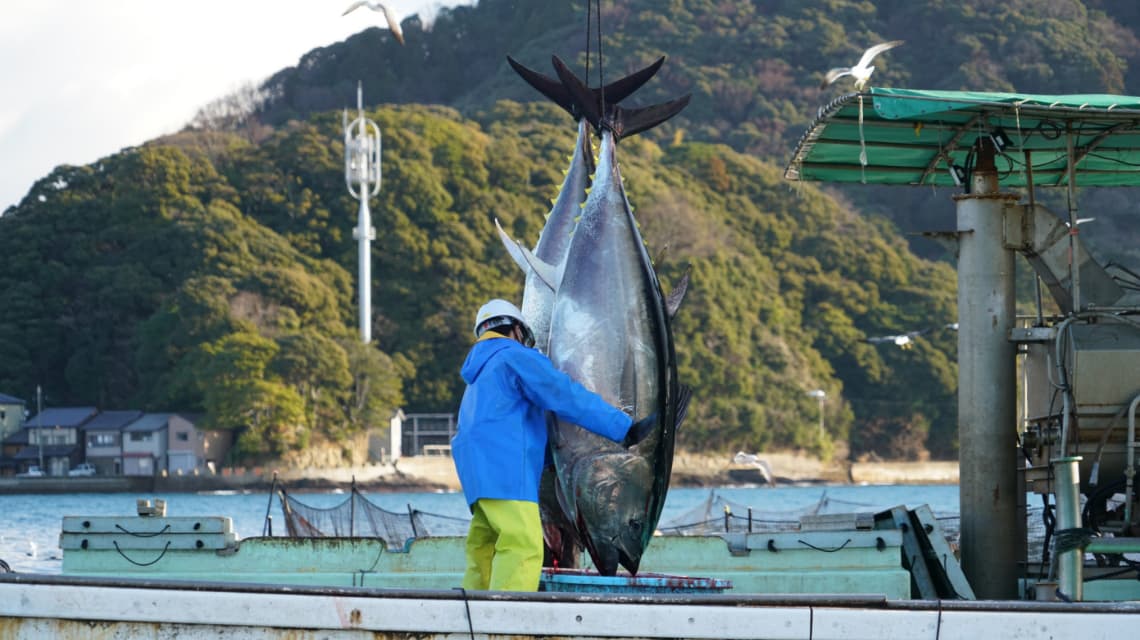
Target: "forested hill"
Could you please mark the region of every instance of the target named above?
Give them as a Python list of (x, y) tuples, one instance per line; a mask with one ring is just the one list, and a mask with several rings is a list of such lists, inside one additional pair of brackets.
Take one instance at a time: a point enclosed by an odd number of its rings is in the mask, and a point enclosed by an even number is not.
[[(546, 73), (552, 52), (579, 64), (586, 33), (583, 3), (481, 1), (478, 6), (444, 10), (428, 31), (406, 20), (404, 48), (378, 28), (309, 54), (265, 83), (267, 103), (235, 94), (209, 107), (183, 132), (81, 167), (59, 166), (0, 219), (0, 392), (27, 397), (42, 383), (47, 403), (204, 412), (210, 424), (240, 431), (243, 454), (255, 458), (287, 457), (318, 442), (347, 443), (367, 426), (384, 426), (389, 411), (453, 411), (462, 387), (456, 371), (470, 343), (470, 318), (486, 297), (520, 295), (522, 278), (492, 231), (495, 216), (517, 237), (534, 242), (572, 150), (574, 126), (566, 114), (543, 102), (504, 65), (507, 53)], [(913, 205), (930, 192), (874, 200), (873, 216), (851, 204), (872, 201), (867, 190), (826, 191), (782, 181), (783, 162), (819, 104), (844, 89), (818, 90), (822, 70), (856, 57), (866, 44), (898, 36), (909, 40), (877, 64), (876, 84), (1048, 92), (1123, 91), (1134, 74), (1136, 11), (1071, 2), (809, 2), (639, 2), (603, 2), (607, 79), (668, 54), (667, 66), (634, 100), (648, 102), (691, 91), (694, 101), (676, 121), (621, 144), (620, 158), (629, 194), (666, 289), (690, 267), (693, 282), (674, 326), (682, 381), (694, 387), (694, 400), (679, 441), (690, 449), (832, 448), (837, 443), (886, 458), (955, 453), (955, 334), (940, 327), (956, 319), (953, 266), (916, 257), (891, 219), (914, 225)], [(355, 103), (357, 80), (384, 135), (384, 188), (373, 201), (374, 345), (362, 348), (355, 335), (355, 203), (344, 190), (341, 108)], [(937, 327), (908, 349), (864, 342), (865, 337)], [(822, 408), (827, 436), (816, 439)], [(935, 57), (931, 42), (950, 43)], [(825, 390), (822, 404), (806, 392)]]
[[(615, 0), (602, 2), (603, 76), (612, 79), (666, 55), (665, 68), (630, 103), (649, 103), (691, 92), (694, 100), (672, 127), (648, 134), (659, 141), (681, 129), (688, 140), (725, 143), (736, 150), (782, 166), (819, 107), (852, 87), (847, 80), (820, 91), (819, 83), (828, 68), (853, 64), (868, 45), (901, 38), (905, 44), (876, 59), (872, 85), (929, 89), (999, 91), (1052, 94), (1105, 93), (1140, 95), (1140, 3), (1109, 0), (875, 0)], [(369, 29), (346, 41), (310, 52), (293, 68), (281, 71), (266, 82), (269, 98), (262, 115), (270, 123), (354, 103), (356, 82), (362, 80), (369, 103), (444, 103), (471, 114), (502, 99), (529, 101), (541, 98), (512, 72), (504, 60), (508, 54), (534, 69), (553, 75), (549, 58), (554, 53), (584, 72), (587, 12), (583, 1), (555, 2), (540, 0), (480, 0), (477, 6), (444, 10), (426, 33), (415, 19), (405, 24), (409, 47), (396, 46), (385, 29)], [(904, 231), (944, 230), (954, 214), (947, 194), (923, 189), (846, 188), (843, 193), (861, 208), (889, 217)], [(1115, 190), (1091, 191), (1085, 209), (1122, 213), (1103, 217), (1086, 230), (1105, 254), (1140, 261), (1140, 248), (1130, 241), (1140, 229), (1140, 202)], [(911, 247), (929, 257), (946, 257), (945, 248), (919, 239)], [(590, 65), (596, 85), (597, 64)]]

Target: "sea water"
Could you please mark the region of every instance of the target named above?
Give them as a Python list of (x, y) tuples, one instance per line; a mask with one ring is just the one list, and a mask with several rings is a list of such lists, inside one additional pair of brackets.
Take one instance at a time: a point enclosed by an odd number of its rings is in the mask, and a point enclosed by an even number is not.
[[(144, 494), (131, 493), (42, 495), (22, 494), (0, 496), (0, 556), (15, 572), (60, 573), (62, 561), (59, 539), (63, 516), (135, 516), (139, 499), (166, 500), (168, 516), (229, 516), (240, 538), (260, 536), (268, 533), (267, 515), (272, 519), (273, 535), (284, 535), (283, 517), (279, 499), (267, 492), (216, 492), (212, 493)], [(791, 485), (771, 487), (674, 488), (669, 490), (660, 523), (672, 522), (708, 502), (711, 496), (733, 504), (752, 508), (758, 513), (808, 513), (825, 504), (829, 513), (875, 511), (903, 505), (911, 509), (926, 504), (939, 516), (956, 516), (959, 511), (958, 485)], [(469, 512), (461, 492), (376, 493), (364, 492), (366, 498), (384, 509), (404, 513), (410, 508), (441, 516), (468, 518)], [(305, 504), (316, 507), (334, 507), (349, 497), (343, 491), (291, 495)]]

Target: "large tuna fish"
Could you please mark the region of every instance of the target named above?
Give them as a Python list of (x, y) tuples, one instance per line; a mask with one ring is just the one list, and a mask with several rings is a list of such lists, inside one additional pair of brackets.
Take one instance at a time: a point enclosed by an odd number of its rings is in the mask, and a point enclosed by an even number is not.
[[(548, 268), (547, 280), (559, 280), (571, 238), (590, 185), (590, 177), (595, 169), (590, 136), (591, 124), (581, 114), (578, 104), (565, 86), (560, 81), (529, 69), (508, 56), (508, 62), (517, 73), (533, 87), (570, 113), (578, 122), (578, 134), (569, 167), (531, 257)], [(556, 494), (557, 486), (552, 468), (548, 468), (541, 481), (539, 504), (546, 546), (554, 563), (562, 567), (573, 567), (578, 565), (578, 549), (582, 544), (575, 533), (573, 524), (566, 518)], [(499, 227), (499, 233), (507, 249), (526, 274), (521, 310), (535, 337), (536, 347), (544, 353), (548, 352), (550, 316), (554, 300), (554, 289), (531, 268), (524, 250)], [(636, 91), (658, 71), (665, 59), (660, 58), (650, 65), (593, 92), (610, 100), (620, 101)]]
[[(581, 114), (579, 106), (569, 91), (561, 82), (530, 69), (508, 56), (508, 62), (517, 73), (533, 87), (570, 113), (578, 122), (578, 134), (569, 167), (532, 254), (557, 274), (546, 277), (559, 278), (574, 229), (590, 186), (590, 177), (595, 169), (590, 136), (590, 123)], [(519, 245), (505, 233), (496, 221), (502, 241), (514, 259), (527, 274), (521, 308), (524, 319), (534, 334), (536, 348), (547, 354), (550, 317), (555, 291), (531, 268)], [(651, 65), (591, 92), (615, 103), (625, 99), (648, 81), (662, 66), (665, 58), (660, 58)]]
[(648, 437), (628, 449), (574, 425), (552, 420), (551, 446), (563, 508), (601, 573), (613, 576), (619, 565), (636, 574), (643, 551), (652, 537), (665, 500), (672, 466), (675, 432), (686, 411), (689, 394), (678, 385), (669, 309), (627, 199), (617, 161), (617, 139), (652, 127), (683, 109), (689, 97), (645, 109), (629, 110), (609, 106), (586, 88), (556, 57), (555, 66), (561, 80), (575, 98), (587, 119), (602, 130), (598, 164), (593, 184), (571, 242), (556, 289), (550, 324), (549, 355), (554, 365), (638, 420), (655, 415), (655, 426)]

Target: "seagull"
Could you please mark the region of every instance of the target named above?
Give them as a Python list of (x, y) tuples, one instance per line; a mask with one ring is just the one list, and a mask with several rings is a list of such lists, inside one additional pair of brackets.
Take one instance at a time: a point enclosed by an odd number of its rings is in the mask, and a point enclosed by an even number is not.
[(893, 344), (903, 349), (910, 349), (913, 345), (913, 338), (922, 335), (931, 331), (931, 329), (923, 329), (909, 332), (902, 334), (865, 338), (866, 342), (875, 344), (880, 343), (884, 343)]
[(751, 454), (741, 451), (734, 456), (733, 461), (736, 464), (742, 465), (746, 464), (755, 466), (761, 476), (766, 484), (770, 485), (774, 484), (773, 475), (770, 466), (767, 461), (754, 454)]
[(404, 44), (404, 39), (398, 18), (391, 9), (389, 9), (384, 3), (365, 0), (359, 0), (349, 5), (342, 15), (346, 15), (351, 12), (363, 6), (365, 6), (374, 11), (378, 11), (383, 12), (389, 28), (396, 40), (402, 45)]
[(821, 90), (832, 84), (838, 79), (846, 75), (850, 75), (855, 79), (854, 88), (862, 91), (875, 67), (869, 64), (878, 54), (902, 44), (903, 40), (897, 40), (875, 45), (866, 50), (860, 60), (854, 67), (846, 68), (834, 68), (828, 71), (820, 86)]
[[(1089, 222), (1095, 221), (1096, 217), (1087, 217), (1085, 218), (1077, 218), (1075, 222), (1079, 225)], [(1071, 227), (1071, 222), (1065, 221), (1066, 227)]]

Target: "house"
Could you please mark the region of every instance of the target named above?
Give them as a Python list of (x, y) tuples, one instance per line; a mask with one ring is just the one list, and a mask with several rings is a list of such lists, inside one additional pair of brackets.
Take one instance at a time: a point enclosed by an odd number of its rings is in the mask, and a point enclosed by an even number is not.
[(21, 429), (16, 432), (3, 439), (2, 444), (0, 444), (0, 476), (12, 476), (27, 469), (27, 464), (22, 465), (14, 458), (18, 453), (29, 444), (29, 439), (28, 430)]
[(144, 415), (142, 411), (134, 410), (123, 410), (121, 411), (102, 411), (83, 425), (84, 435), (83, 439), (85, 460), (95, 466), (98, 475), (121, 475), (123, 471), (123, 429)]
[(196, 427), (197, 416), (182, 414), (172, 414), (168, 423), (167, 469), (172, 474), (215, 474), (232, 446), (232, 432), (224, 430), (203, 430)]
[(26, 408), (24, 400), (0, 393), (0, 440), (5, 439), (21, 429), (25, 419), (25, 412)]
[(146, 413), (123, 429), (122, 447), (123, 475), (132, 476), (153, 476), (167, 470), (168, 430), (169, 422), (173, 414), (167, 413)]
[(28, 441), (13, 457), (20, 471), (25, 471), (30, 465), (39, 465), (49, 476), (65, 476), (70, 468), (79, 463), (83, 452), (81, 436), (83, 425), (97, 414), (96, 407), (61, 407), (45, 409), (25, 423), (23, 430), (27, 431)]

